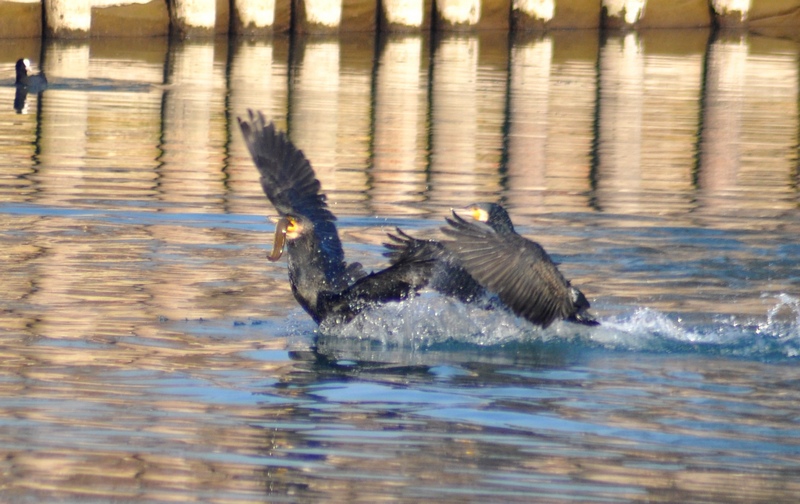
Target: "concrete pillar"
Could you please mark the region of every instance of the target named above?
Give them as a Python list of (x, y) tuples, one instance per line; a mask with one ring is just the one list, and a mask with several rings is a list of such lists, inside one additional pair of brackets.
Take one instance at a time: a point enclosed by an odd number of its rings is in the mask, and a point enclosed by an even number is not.
[(437, 29), (452, 30), (468, 30), (476, 27), (481, 19), (481, 14), (482, 0), (436, 0), (436, 17), (435, 24)]
[(41, 38), (42, 34), (42, 4), (40, 0), (30, 0), (10, 1), (0, 0), (0, 37), (5, 38)]
[(710, 0), (710, 5), (713, 10), (716, 24), (725, 27), (742, 27), (747, 24), (749, 12), (751, 7), (751, 0)]
[(555, 0), (513, 0), (511, 13), (512, 17), (512, 24), (515, 29), (525, 30), (526, 29), (545, 29), (555, 16)]
[(428, 30), (430, 26), (430, 15), (432, 7), (432, 0), (380, 0), (379, 23), (380, 29), (383, 31), (395, 32)]
[(166, 2), (162, 0), (92, 0), (91, 19), (91, 36), (96, 37), (127, 37), (131, 36), (146, 37), (167, 35), (169, 31), (169, 13)]
[(232, 29), (234, 33), (251, 36), (265, 35), (271, 33), (282, 33), (291, 30), (292, 0), (232, 0), (231, 11)]
[(338, 33), (342, 18), (342, 0), (293, 0), (293, 4), (295, 13), (295, 30), (299, 33)]
[(671, 0), (602, 0), (602, 23), (604, 27), (614, 29), (647, 28), (686, 28), (705, 27), (711, 25), (711, 17), (707, 0), (685, 0), (678, 2)]
[(232, 14), (233, 28), (236, 33), (250, 35), (257, 35), (269, 33), (273, 31), (275, 20), (275, 0), (233, 0), (232, 5)]
[(91, 0), (44, 0), (44, 14), (46, 26), (46, 33), (48, 37), (59, 38), (83, 38), (88, 37), (91, 26)]
[(535, 31), (559, 29), (591, 29), (600, 27), (600, 11), (596, 0), (513, 0), (511, 7), (511, 28), (517, 31)]
[(617, 29), (624, 28), (631, 28), (636, 26), (642, 16), (645, 6), (646, 0), (602, 0), (603, 23), (604, 27)]
[(216, 0), (169, 0), (171, 4), (170, 14), (173, 31), (184, 38), (203, 36), (209, 36), (215, 34), (216, 20)]
[(436, 7), (434, 13), (433, 25), (437, 30), (446, 31), (500, 30), (508, 30), (510, 25), (511, 0), (435, 0)]

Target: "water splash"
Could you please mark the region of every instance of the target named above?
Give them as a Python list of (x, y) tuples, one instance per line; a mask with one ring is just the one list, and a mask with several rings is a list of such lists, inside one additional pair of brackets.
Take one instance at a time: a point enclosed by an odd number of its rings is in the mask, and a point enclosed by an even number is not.
[(347, 325), (321, 325), (317, 332), (328, 337), (374, 342), (386, 348), (410, 348), (421, 350), (449, 344), (491, 347), (523, 343), (567, 343), (585, 347), (602, 348), (617, 351), (633, 351), (663, 353), (696, 353), (725, 355), (756, 359), (793, 358), (800, 356), (800, 298), (781, 293), (762, 319), (756, 319), (710, 314), (701, 323), (687, 323), (681, 317), (645, 307), (637, 307), (631, 311), (600, 319), (600, 327), (588, 327), (560, 321), (545, 329), (536, 327), (502, 309), (488, 310), (478, 306), (468, 305), (431, 293), (411, 300), (388, 304), (361, 314)]
[(348, 324), (329, 326), (324, 324), (319, 328), (322, 333), (347, 338), (376, 340), (387, 346), (408, 346), (423, 348), (448, 342), (468, 343), (481, 346), (500, 345), (504, 343), (527, 338), (533, 329), (527, 322), (503, 310), (486, 310), (479, 306), (467, 305), (452, 299), (433, 293), (426, 293), (416, 298), (396, 303), (390, 303), (362, 313)]

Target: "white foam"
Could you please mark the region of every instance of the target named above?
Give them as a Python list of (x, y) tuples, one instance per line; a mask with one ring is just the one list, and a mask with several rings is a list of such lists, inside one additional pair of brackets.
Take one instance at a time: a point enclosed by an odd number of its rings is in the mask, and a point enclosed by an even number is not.
[[(385, 305), (361, 313), (350, 323), (342, 325), (321, 325), (318, 331), (328, 337), (371, 342), (387, 348), (406, 348), (420, 350), (448, 343), (482, 346), (500, 346), (512, 343), (545, 342), (572, 343), (621, 351), (672, 352), (699, 352), (761, 358), (776, 356), (793, 357), (800, 355), (800, 298), (784, 294), (776, 296), (777, 302), (768, 309), (763, 318), (757, 319), (707, 314), (707, 321), (688, 323), (679, 316), (644, 307), (634, 307), (631, 311), (600, 319), (600, 326), (591, 327), (559, 321), (546, 329), (539, 328), (503, 309), (486, 309), (482, 305), (467, 304), (433, 293), (426, 293), (414, 299)], [(702, 313), (692, 320), (703, 319)]]

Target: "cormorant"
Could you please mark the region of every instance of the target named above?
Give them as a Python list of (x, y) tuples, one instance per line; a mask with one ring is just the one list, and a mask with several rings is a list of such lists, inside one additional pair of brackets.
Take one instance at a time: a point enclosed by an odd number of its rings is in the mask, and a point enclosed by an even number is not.
[(346, 322), (364, 308), (376, 304), (404, 299), (412, 295), (428, 281), (434, 261), (422, 258), (408, 257), (379, 272), (366, 274), (359, 263), (347, 264), (335, 224), (336, 218), (328, 208), (325, 195), (307, 157), (282, 133), (277, 131), (273, 123), (267, 124), (262, 113), (249, 112), (249, 120), (238, 119), (244, 139), (261, 176), (260, 181), (265, 194), (280, 215), (276, 228), (273, 249), (269, 256), (272, 261), (278, 260), (285, 249), (288, 260), (289, 279), (294, 297), (309, 315), (318, 323), (332, 317)]
[(28, 73), (32, 68), (30, 60), (23, 58), (17, 61), (15, 66), (16, 72), (16, 76), (15, 85), (18, 87), (25, 87), (28, 92), (35, 93), (43, 91), (47, 86), (47, 80), (43, 72), (33, 75), (29, 75)]
[(590, 305), (583, 293), (566, 280), (541, 245), (516, 233), (506, 210), (498, 204), (476, 203), (466, 207), (475, 222), (465, 220), (454, 211), (442, 230), (451, 240), (443, 242), (446, 249), (458, 258), (461, 266), (481, 285), (498, 296), (503, 303), (517, 315), (545, 328), (556, 320), (561, 319), (586, 325), (599, 325), (587, 311)]
[(546, 327), (558, 318), (591, 325), (598, 324), (585, 312), (589, 305), (585, 297), (564, 278), (541, 246), (516, 234), (507, 213), (498, 205), (474, 204), (472, 208), (474, 217), (487, 223), (469, 222), (454, 213), (443, 231), (451, 239), (443, 242), (416, 239), (397, 229), (396, 234), (388, 234), (393, 243), (387, 244), (391, 266), (381, 271), (366, 274), (359, 263), (347, 264), (335, 224), (336, 217), (328, 209), (325, 196), (307, 158), (272, 123), (267, 124), (262, 114), (249, 111), (249, 120), (238, 118), (246, 144), (259, 171), (263, 190), (280, 215), (276, 227), (273, 248), (268, 258), (276, 262), (285, 252), (288, 257), (289, 278), (293, 294), (301, 306), (318, 323), (329, 320), (348, 321), (360, 311), (372, 305), (409, 298), (425, 286), (467, 302), (479, 301), (487, 291), (495, 294), (511, 311), (535, 324)]
[(484, 299), (486, 294), (494, 293), (507, 308), (534, 324), (546, 327), (558, 319), (589, 325), (599, 324), (587, 313), (590, 304), (583, 294), (561, 275), (556, 265), (540, 245), (517, 234), (508, 213), (502, 206), (492, 203), (473, 203), (465, 208), (466, 215), (478, 222), (472, 223), (463, 219), (454, 211), (454, 219), (447, 219), (450, 226), (441, 229), (453, 240), (444, 241), (416, 239), (397, 229), (395, 234), (388, 234), (392, 242), (383, 244), (390, 250), (385, 254), (392, 264), (411, 258), (419, 260), (434, 260), (428, 287), (448, 296), (452, 296), (468, 303)]

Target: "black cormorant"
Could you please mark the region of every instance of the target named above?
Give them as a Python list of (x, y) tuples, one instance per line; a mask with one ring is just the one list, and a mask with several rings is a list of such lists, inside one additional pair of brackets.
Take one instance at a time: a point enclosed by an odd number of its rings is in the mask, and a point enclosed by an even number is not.
[(280, 258), (285, 250), (288, 260), (289, 278), (293, 295), (306, 312), (318, 323), (333, 317), (337, 320), (347, 321), (364, 308), (379, 303), (404, 299), (412, 295), (429, 280), (434, 261), (424, 258), (408, 257), (379, 272), (366, 274), (359, 263), (347, 264), (335, 224), (336, 218), (328, 208), (325, 195), (307, 158), (283, 133), (277, 131), (273, 123), (267, 124), (262, 114), (249, 111), (249, 120), (238, 119), (245, 142), (260, 173), (262, 187), (267, 197), (281, 216), (276, 226), (273, 249), (268, 258), (274, 261)]
[(466, 221), (453, 210), (453, 217), (446, 219), (449, 224), (441, 229), (451, 239), (443, 242), (446, 249), (458, 258), (461, 266), (480, 284), (498, 296), (503, 303), (517, 315), (535, 324), (547, 327), (554, 321), (561, 319), (586, 325), (599, 325), (588, 313), (589, 303), (582, 293), (564, 278), (548, 254), (539, 244), (516, 233), (508, 213), (499, 204), (477, 203), (466, 207), (474, 221)]
[(464, 302), (473, 302), (485, 299), (485, 294), (494, 293), (506, 307), (534, 324), (546, 327), (556, 320), (561, 319), (586, 325), (598, 324), (587, 312), (590, 304), (583, 294), (561, 275), (556, 265), (540, 245), (518, 235), (508, 214), (501, 205), (490, 203), (473, 203), (464, 209), (475, 223), (463, 219), (454, 212), (454, 219), (447, 219), (451, 225), (442, 229), (453, 240), (449, 241), (425, 240), (411, 237), (399, 229), (389, 236), (391, 242), (384, 244), (389, 250), (384, 255), (390, 258), (391, 264), (410, 259), (435, 261), (427, 287), (446, 295), (455, 297)]
[(30, 75), (28, 74), (32, 67), (30, 61), (26, 58), (22, 58), (17, 61), (15, 66), (16, 72), (16, 76), (15, 85), (18, 87), (25, 87), (28, 92), (37, 93), (44, 90), (47, 86), (47, 80), (43, 72), (38, 74)]
[(392, 243), (387, 244), (391, 266), (381, 271), (366, 274), (358, 263), (346, 264), (334, 217), (328, 208), (324, 194), (308, 160), (273, 124), (267, 124), (262, 114), (250, 111), (249, 120), (240, 118), (239, 122), (246, 144), (259, 171), (263, 190), (280, 215), (276, 227), (273, 247), (268, 259), (276, 261), (286, 252), (291, 288), (294, 296), (307, 313), (318, 323), (329, 320), (347, 321), (363, 309), (372, 305), (409, 298), (425, 286), (467, 302), (478, 301), (487, 291), (495, 294), (513, 313), (545, 328), (555, 320), (561, 319), (593, 325), (597, 323), (585, 312), (589, 305), (585, 297), (564, 278), (541, 246), (516, 234), (507, 213), (498, 205), (472, 204), (473, 217), (488, 224), (465, 221), (454, 212), (444, 232), (451, 239), (443, 242), (416, 239), (397, 229), (396, 234), (389, 234)]

